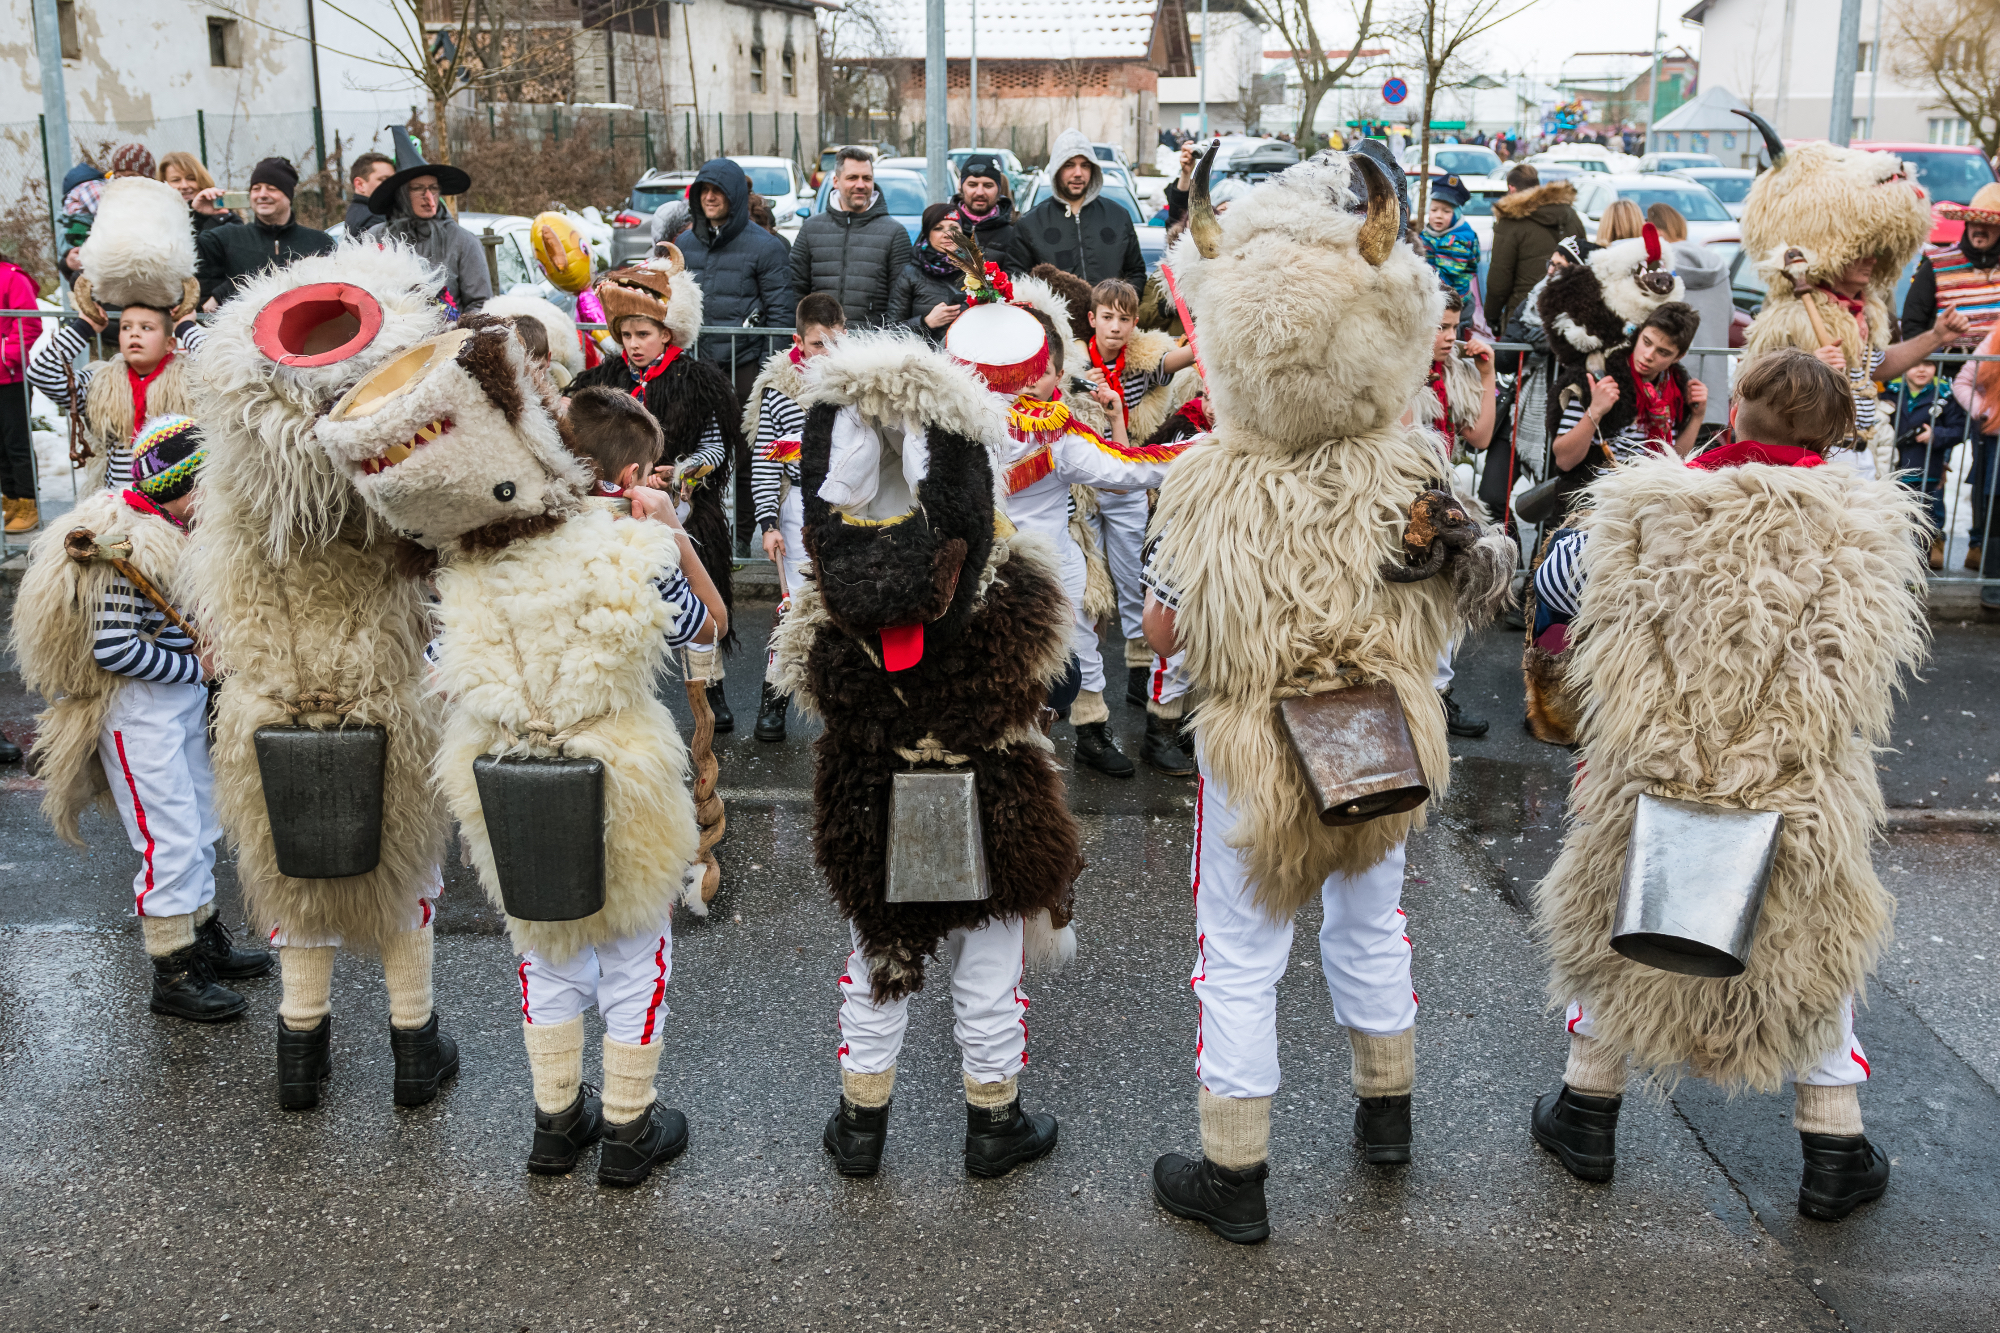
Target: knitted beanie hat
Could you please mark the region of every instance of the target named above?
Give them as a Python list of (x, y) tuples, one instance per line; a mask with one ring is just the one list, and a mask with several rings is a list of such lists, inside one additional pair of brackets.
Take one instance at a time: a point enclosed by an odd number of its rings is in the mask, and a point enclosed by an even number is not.
[(152, 177), (156, 174), (155, 160), (148, 149), (136, 142), (128, 142), (118, 146), (112, 151), (110, 159), (111, 170), (118, 175)]
[(194, 487), (197, 474), (206, 457), (205, 441), (197, 424), (186, 416), (160, 414), (149, 418), (134, 440), (132, 474), (135, 488), (148, 499), (159, 504), (183, 497)]
[(278, 189), (290, 200), (294, 197), (299, 178), (297, 170), (288, 160), (281, 157), (269, 157), (259, 161), (253, 169), (250, 178), (250, 185), (265, 184)]

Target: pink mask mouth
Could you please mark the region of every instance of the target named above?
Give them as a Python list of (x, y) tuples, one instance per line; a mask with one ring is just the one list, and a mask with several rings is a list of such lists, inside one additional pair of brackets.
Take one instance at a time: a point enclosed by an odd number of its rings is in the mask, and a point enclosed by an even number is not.
[(918, 665), (923, 653), (923, 624), (919, 622), (908, 625), (884, 628), (880, 632), (883, 665), (887, 672), (898, 672)]

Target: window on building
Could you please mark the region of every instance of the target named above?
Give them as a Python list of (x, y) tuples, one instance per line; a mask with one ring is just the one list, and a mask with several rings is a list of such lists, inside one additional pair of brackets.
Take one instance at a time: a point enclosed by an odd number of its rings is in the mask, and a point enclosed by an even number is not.
[(77, 23), (76, 5), (73, 0), (58, 0), (57, 8), (58, 30), (62, 58), (68, 60), (80, 60), (82, 55)]
[(753, 46), (750, 51), (750, 71), (751, 91), (758, 93), (764, 92), (766, 87), (765, 66), (765, 50), (760, 46)]
[(241, 65), (237, 20), (209, 16), (207, 21), (210, 61), (212, 67), (234, 68)]
[(787, 97), (796, 95), (796, 55), (792, 49), (788, 48), (782, 53), (782, 91)]
[(1866, 141), (1872, 137), (1869, 121), (1866, 116), (1853, 116), (1850, 122), (1850, 142), (1857, 140)]
[(1864, 41), (1858, 44), (1857, 65), (1857, 73), (1872, 73), (1875, 54), (1874, 43)]
[(1932, 144), (1962, 146), (1970, 142), (1969, 124), (1964, 118), (1931, 118), (1928, 122), (1928, 142)]

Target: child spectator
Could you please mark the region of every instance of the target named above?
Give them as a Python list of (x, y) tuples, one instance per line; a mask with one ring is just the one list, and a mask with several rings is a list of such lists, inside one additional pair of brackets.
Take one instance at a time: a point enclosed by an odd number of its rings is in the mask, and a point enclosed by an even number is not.
[(1447, 174), (1432, 184), (1424, 229), (1421, 234), (1420, 252), (1438, 275), (1446, 290), (1459, 298), (1462, 307), (1472, 299), (1472, 285), (1476, 277), (1481, 251), (1479, 238), (1457, 212), (1470, 200), (1470, 193), (1458, 176)]
[(1648, 452), (1688, 454), (1694, 446), (1708, 396), (1704, 382), (1691, 378), (1679, 362), (1694, 341), (1700, 316), (1684, 302), (1665, 302), (1648, 315), (1629, 343), (1606, 352), (1604, 375), (1591, 375), (1582, 362), (1570, 367), (1557, 387), (1557, 400), (1563, 407), (1552, 449), (1552, 465), (1561, 473), (1560, 500), (1564, 514), (1593, 479), (1610, 466)]
[(1942, 571), (1945, 558), (1943, 531), (1945, 524), (1944, 478), (1950, 453), (1965, 437), (1969, 416), (1945, 382), (1938, 381), (1934, 363), (1920, 362), (1906, 370), (1900, 380), (1889, 385), (1882, 395), (1894, 413), (1896, 468), (1903, 473), (1902, 484), (1923, 494), (1932, 529), (1927, 539), (1929, 568)]

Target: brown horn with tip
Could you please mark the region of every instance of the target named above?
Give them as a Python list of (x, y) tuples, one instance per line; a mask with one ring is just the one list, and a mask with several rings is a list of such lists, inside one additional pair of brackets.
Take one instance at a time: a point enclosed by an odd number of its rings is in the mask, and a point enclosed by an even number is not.
[(199, 302), (199, 283), (193, 276), (183, 278), (181, 301), (170, 312), (173, 322), (177, 324), (193, 313)]
[(1213, 139), (1199, 161), (1193, 177), (1189, 201), (1188, 232), (1194, 239), (1201, 258), (1212, 259), (1219, 253), (1222, 238), (1221, 225), (1211, 203), (1209, 180), (1211, 168), (1219, 147), (1220, 139)]
[(72, 288), (72, 297), (80, 313), (91, 323), (101, 325), (108, 321), (103, 309), (93, 296), (91, 280), (86, 276), (79, 276), (75, 281)]
[(1351, 158), (1363, 179), (1367, 195), (1367, 216), (1358, 235), (1357, 244), (1362, 256), (1373, 266), (1380, 266), (1390, 257), (1401, 230), (1401, 206), (1383, 167), (1365, 154), (1355, 153)]

